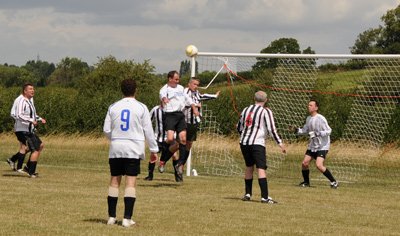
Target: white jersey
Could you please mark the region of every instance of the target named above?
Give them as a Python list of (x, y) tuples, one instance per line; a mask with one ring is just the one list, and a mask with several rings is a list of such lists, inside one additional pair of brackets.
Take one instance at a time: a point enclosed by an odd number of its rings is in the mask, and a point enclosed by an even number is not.
[(151, 111), (150, 112), (151, 120), (155, 122), (154, 132), (155, 136), (157, 142), (164, 142), (166, 139), (166, 133), (163, 128), (163, 113), (164, 113), (162, 108), (159, 104), (158, 106), (153, 107)]
[[(200, 115), (201, 116), (202, 112), (201, 114), (202, 111), (200, 106), (198, 106), (201, 102), (201, 101), (214, 99), (218, 98), (216, 94), (201, 94), (198, 90), (194, 91), (190, 90), (189, 88), (185, 88), (184, 91), (193, 101), (194, 103), (198, 108)], [(187, 123), (191, 124), (195, 124), (197, 123), (192, 107), (188, 106), (186, 106), (184, 111), (186, 124)]]
[(164, 112), (172, 112), (183, 111), (183, 110), (186, 106), (190, 106), (194, 103), (192, 99), (186, 94), (184, 92), (184, 87), (178, 84), (175, 88), (171, 87), (167, 84), (160, 89), (160, 101), (164, 98), (168, 98), (169, 102), (164, 106)]
[(150, 116), (148, 109), (145, 105), (133, 98), (124, 98), (109, 107), (105, 120), (103, 130), (106, 135), (111, 141), (109, 154), (109, 158), (126, 158), (145, 159), (145, 139), (147, 142), (151, 152), (158, 152), (158, 147), (154, 135), (151, 123)]
[(305, 125), (301, 128), (298, 129), (298, 134), (304, 135), (310, 134), (310, 138), (309, 143), (307, 148), (314, 152), (321, 150), (329, 150), (330, 146), (330, 135), (332, 130), (331, 130), (326, 119), (323, 115), (319, 114), (318, 114), (314, 116), (309, 116), (307, 117)]
[[(10, 114), (13, 119), (15, 120), (17, 119), (18, 105), (20, 99), (24, 98), (24, 97), (22, 94), (20, 95), (14, 100), (13, 105), (11, 109), (11, 110)], [(33, 103), (33, 98), (31, 98), (31, 99)]]
[(283, 143), (278, 134), (276, 129), (273, 115), (271, 110), (256, 104), (245, 108), (242, 112), (237, 126), (238, 131), (241, 135), (240, 140), (240, 144), (245, 145), (260, 145), (265, 146), (265, 140), (267, 135), (273, 137), (277, 144)]
[(14, 128), (15, 132), (34, 132), (35, 126), (34, 128), (33, 122), (38, 120), (39, 122), (40, 118), (36, 113), (36, 109), (34, 105), (33, 98), (29, 99), (25, 98), (25, 97), (21, 95), (15, 99), (12, 110), (11, 111), (11, 115), (15, 120)]

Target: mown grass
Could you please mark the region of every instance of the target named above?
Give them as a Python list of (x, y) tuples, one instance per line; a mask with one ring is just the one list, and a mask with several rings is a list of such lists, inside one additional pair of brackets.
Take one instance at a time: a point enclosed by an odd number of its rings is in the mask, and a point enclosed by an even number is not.
[[(392, 185), (388, 186), (342, 183), (339, 189), (331, 190), (325, 181), (314, 181), (313, 187), (305, 189), (296, 186), (297, 180), (272, 176), (269, 180), (270, 195), (280, 203), (276, 205), (264, 205), (259, 202), (260, 194), (256, 180), (253, 186), (254, 197), (252, 202), (242, 202), (240, 198), (244, 189), (242, 176), (225, 177), (205, 176), (185, 177), (184, 183), (179, 184), (174, 182), (172, 173), (168, 172), (163, 174), (155, 173), (155, 180), (151, 182), (144, 181), (147, 166), (146, 162), (142, 163), (142, 173), (139, 177), (137, 191), (137, 201), (133, 218), (137, 222), (137, 226), (127, 229), (119, 225), (111, 226), (106, 225), (107, 215), (106, 195), (109, 178), (107, 155), (108, 149), (107, 141), (101, 138), (74, 136), (50, 136), (43, 138), (46, 146), (38, 166), (40, 177), (34, 180), (11, 171), (3, 160), (0, 164), (0, 235), (123, 235), (127, 234), (144, 235), (303, 235), (316, 234), (339, 235), (399, 235), (400, 229), (398, 222), (400, 215), (400, 206), (398, 202), (400, 195), (399, 186)], [(14, 136), (1, 134), (0, 153), (4, 160), (15, 152), (18, 147)], [(117, 214), (120, 220), (123, 212), (123, 205), (120, 199)], [(124, 196), (121, 190), (120, 197)]]

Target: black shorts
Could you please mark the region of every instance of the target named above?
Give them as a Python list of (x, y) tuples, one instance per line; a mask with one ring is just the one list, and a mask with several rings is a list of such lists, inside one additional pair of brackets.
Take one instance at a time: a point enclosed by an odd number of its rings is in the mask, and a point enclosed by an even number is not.
[(305, 154), (306, 155), (311, 157), (316, 160), (318, 156), (319, 157), (323, 157), (321, 158), (325, 159), (328, 152), (328, 150), (321, 150), (314, 152), (313, 152), (309, 149), (308, 149)]
[(256, 165), (256, 168), (263, 169), (267, 169), (266, 156), (266, 151), (264, 146), (260, 145), (242, 145), (241, 143), (240, 147), (245, 161), (246, 166), (249, 167)]
[(164, 118), (163, 122), (164, 128), (164, 130), (168, 131), (171, 130), (176, 131), (178, 135), (181, 131), (186, 130), (186, 126), (185, 117), (183, 112), (165, 112), (163, 118)]
[(197, 124), (193, 124), (187, 123), (187, 132), (186, 137), (187, 141), (196, 141), (197, 137), (198, 126)]
[(109, 158), (109, 163), (111, 176), (119, 176), (123, 175), (132, 176), (136, 176), (141, 173), (140, 172), (140, 159), (130, 158)]
[(39, 151), (40, 149), (40, 145), (41, 147), (42, 142), (38, 136), (36, 134), (28, 132), (20, 131), (16, 132), (15, 131), (15, 135), (17, 136), (18, 141), (22, 143), (28, 147), (30, 152)]

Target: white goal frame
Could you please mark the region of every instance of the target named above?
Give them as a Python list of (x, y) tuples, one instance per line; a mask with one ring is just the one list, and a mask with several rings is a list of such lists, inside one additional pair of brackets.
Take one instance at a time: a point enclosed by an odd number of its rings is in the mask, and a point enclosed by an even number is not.
[[(288, 59), (292, 58), (301, 59), (333, 59), (340, 60), (363, 59), (396, 59), (400, 60), (400, 55), (396, 54), (279, 54), (257, 53), (239, 53), (217, 52), (205, 52), (199, 51), (195, 56), (190, 57), (191, 65), (191, 77), (196, 77), (196, 60), (198, 56), (213, 57), (223, 58), (226, 57), (247, 57), (260, 58), (283, 59)], [(187, 163), (186, 172), (187, 176), (190, 176), (192, 174), (191, 161), (191, 155), (190, 155)], [(207, 89), (212, 83), (217, 76), (216, 74), (209, 84), (201, 89)], [(219, 74), (224, 68), (222, 67), (218, 72)]]

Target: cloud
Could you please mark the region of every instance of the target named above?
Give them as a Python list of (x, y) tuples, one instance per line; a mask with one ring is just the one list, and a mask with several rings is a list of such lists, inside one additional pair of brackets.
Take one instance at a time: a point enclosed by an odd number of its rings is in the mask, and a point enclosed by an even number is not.
[(44, 60), (57, 63), (66, 56), (80, 58), (90, 64), (97, 62), (99, 57), (113, 55), (119, 59), (134, 59), (138, 62), (150, 58), (159, 73), (178, 68), (181, 60), (185, 59), (184, 48), (189, 44), (194, 44), (202, 51), (245, 52), (258, 52), (272, 41), (281, 37), (292, 37), (298, 40), (302, 48), (310, 46), (319, 53), (349, 53), (349, 47), (353, 45), (358, 34), (371, 27), (376, 27), (381, 23), (380, 18), (388, 10), (396, 7), (399, 1), (387, 0), (307, 0), (200, 0), (196, 1), (174, 0), (141, 1), (121, 0), (111, 1), (105, 0), (67, 1), (39, 0), (0, 1), (0, 43), (7, 46), (0, 47), (0, 63), (5, 63), (21, 65), (39, 55)]

